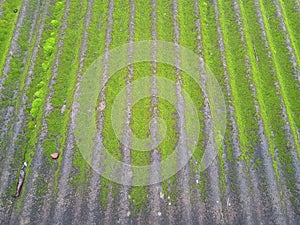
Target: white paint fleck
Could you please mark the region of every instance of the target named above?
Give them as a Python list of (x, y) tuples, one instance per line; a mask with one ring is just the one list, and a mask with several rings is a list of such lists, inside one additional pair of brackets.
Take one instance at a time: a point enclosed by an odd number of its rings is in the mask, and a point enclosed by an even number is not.
[(160, 198), (163, 199), (164, 197), (164, 195), (161, 191), (160, 193)]

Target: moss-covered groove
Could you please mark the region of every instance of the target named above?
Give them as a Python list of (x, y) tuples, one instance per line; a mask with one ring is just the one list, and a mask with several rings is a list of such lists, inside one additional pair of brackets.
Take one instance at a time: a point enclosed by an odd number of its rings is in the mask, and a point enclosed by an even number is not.
[[(2, 76), (2, 72), (4, 65), (5, 61), (5, 57), (6, 59), (8, 55), (13, 53), (8, 50), (12, 47), (11, 44), (17, 24), (17, 20), (24, 15), (24, 14), (21, 10), (22, 4), (26, 5), (26, 2), (22, 2), (21, 0), (11, 2), (5, 1), (0, 4), (0, 31), (1, 35), (0, 40), (0, 49), (2, 53), (0, 56), (0, 68), (1, 74), (0, 76)], [(16, 13), (15, 14), (14, 9), (16, 9), (22, 13), (23, 15), (20, 15), (20, 13)]]
[(276, 11), (275, 5), (271, 2), (265, 2), (259, 1), (264, 24), (273, 60), (276, 73), (280, 88), (280, 93), (284, 100), (284, 104), (285, 104), (289, 121), (291, 125), (291, 129), (293, 134), (296, 147), (297, 147), (298, 155), (300, 155), (300, 144), (298, 138), (299, 134), (297, 132), (300, 126), (300, 120), (296, 119), (300, 117), (300, 102), (295, 100), (300, 98), (299, 86), (299, 82), (294, 82), (298, 79), (295, 76), (297, 72), (293, 66), (290, 60), (290, 54), (285, 43), (285, 36), (281, 28), (280, 23), (281, 23), (280, 19), (273, 16)]
[[(279, 94), (282, 96), (286, 111), (287, 116), (294, 139), (294, 143), (298, 153), (298, 158), (300, 151), (298, 138), (299, 134), (297, 132), (299, 128), (299, 120), (295, 118), (299, 117), (300, 110), (300, 106), (299, 102), (294, 100), (300, 98), (299, 84), (295, 75), (296, 71), (291, 58), (290, 52), (287, 46), (285, 34), (282, 28), (281, 24), (282, 20), (278, 17), (270, 16), (277, 12), (276, 7), (273, 2), (265, 2), (259, 1), (259, 8), (261, 12), (262, 17), (265, 31), (267, 37), (275, 71), (276, 71), (277, 85), (279, 90)], [(292, 159), (285, 151), (278, 154), (279, 160), (283, 162), (286, 160), (292, 161)], [(289, 177), (289, 175), (294, 173), (291, 167), (286, 163), (284, 163), (283, 168), (287, 177)], [(291, 200), (296, 210), (299, 211), (299, 202), (296, 197), (292, 197)], [(297, 192), (293, 191), (293, 179), (288, 179), (287, 183), (293, 194), (297, 196)]]
[[(43, 46), (37, 54), (38, 54), (36, 65), (33, 71), (35, 75), (30, 86), (27, 90), (27, 95), (28, 97), (27, 102), (32, 105), (27, 119), (28, 133), (31, 134), (26, 137), (27, 144), (24, 149), (24, 160), (28, 162), (29, 166), (27, 170), (28, 175), (27, 178), (28, 185), (24, 187), (24, 195), (18, 201), (19, 210), (22, 205), (22, 211), (21, 216), (30, 214), (32, 205), (24, 205), (24, 201), (33, 201), (31, 197), (28, 193), (29, 190), (35, 193), (38, 188), (40, 194), (39, 199), (46, 191), (47, 183), (43, 180), (37, 181), (34, 174), (38, 172), (38, 167), (40, 170), (43, 156), (42, 149), (42, 143), (43, 139), (40, 135), (46, 131), (44, 116), (44, 107), (46, 103), (46, 96), (50, 88), (46, 86), (50, 81), (52, 75), (52, 71), (49, 66), (54, 62), (58, 48), (58, 43), (54, 37), (54, 33), (51, 35), (52, 32), (59, 32), (59, 28), (50, 23), (53, 19), (62, 20), (64, 6), (62, 2), (58, 2), (50, 5), (50, 12), (45, 20), (45, 31), (42, 36), (42, 40)], [(32, 111), (34, 106), (33, 102), (38, 100), (39, 98), (39, 105), (34, 114)], [(37, 206), (41, 206), (43, 203), (41, 199), (36, 202)], [(47, 64), (47, 67), (43, 66)]]
[[(24, 18), (24, 27), (20, 30), (21, 34), (19, 38), (27, 37), (28, 44), (26, 51), (21, 54), (19, 53), (9, 63), (14, 64), (22, 65), (22, 71), (16, 70), (15, 68), (11, 68), (8, 72), (2, 89), (1, 104), (2, 108), (0, 118), (5, 121), (1, 127), (0, 141), (1, 151), (1, 160), (6, 159), (1, 165), (1, 176), (2, 188), (6, 188), (7, 182), (2, 179), (8, 179), (10, 175), (6, 174), (10, 167), (10, 163), (19, 168), (20, 164), (23, 159), (23, 151), (17, 151), (16, 149), (21, 145), (24, 138), (23, 133), (23, 127), (17, 123), (23, 124), (25, 120), (21, 118), (19, 122), (18, 120), (19, 110), (24, 104), (20, 106), (20, 103), (24, 94), (24, 83), (31, 79), (26, 76), (28, 71), (28, 65), (32, 56), (32, 51), (36, 43), (37, 34), (39, 25), (42, 19), (41, 18), (33, 24), (31, 22), (37, 14), (42, 8), (36, 7), (38, 6), (33, 3), (28, 6), (32, 15)], [(24, 41), (24, 39), (18, 39), (18, 41)]]

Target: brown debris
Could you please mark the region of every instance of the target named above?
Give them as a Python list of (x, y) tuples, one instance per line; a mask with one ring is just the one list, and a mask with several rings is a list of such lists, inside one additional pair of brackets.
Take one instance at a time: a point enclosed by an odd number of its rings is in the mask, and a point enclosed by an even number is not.
[(26, 171), (27, 164), (26, 161), (23, 165), (21, 170), (20, 171), (20, 175), (18, 183), (16, 192), (15, 197), (19, 197), (20, 195), (21, 190), (24, 182)]
[(52, 153), (51, 155), (52, 159), (57, 159), (59, 157), (59, 153), (57, 151), (56, 153)]

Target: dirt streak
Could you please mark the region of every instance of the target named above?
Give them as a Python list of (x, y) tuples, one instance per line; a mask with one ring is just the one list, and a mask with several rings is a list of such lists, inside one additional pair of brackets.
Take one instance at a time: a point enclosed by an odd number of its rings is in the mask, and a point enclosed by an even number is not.
[(110, 184), (108, 188), (109, 188), (109, 192), (107, 198), (108, 198), (108, 202), (106, 211), (104, 213), (104, 217), (103, 224), (112, 224), (112, 218), (113, 220), (112, 213), (113, 204), (112, 189), (112, 185)]

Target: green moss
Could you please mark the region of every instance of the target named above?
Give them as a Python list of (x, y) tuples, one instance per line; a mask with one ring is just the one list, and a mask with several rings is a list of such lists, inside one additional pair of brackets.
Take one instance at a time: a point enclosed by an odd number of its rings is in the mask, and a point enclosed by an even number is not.
[(109, 190), (109, 185), (111, 185), (109, 180), (103, 177), (101, 177), (101, 187), (100, 202), (99, 202), (102, 207), (103, 208), (105, 209), (107, 207), (108, 203), (108, 196), (110, 189)]
[(57, 1), (55, 4), (55, 12), (61, 12), (63, 10), (64, 6), (64, 1)]
[(31, 107), (30, 113), (33, 118), (36, 118), (37, 116), (38, 110), (40, 109), (42, 101), (40, 98), (38, 98), (34, 100), (32, 104), (32, 109)]
[(82, 187), (84, 187), (87, 181), (86, 178), (85, 174), (87, 173), (87, 165), (83, 160), (80, 150), (78, 148), (74, 148), (74, 150), (75, 152), (73, 161), (72, 166), (73, 167), (75, 172), (72, 174), (72, 178), (70, 184), (77, 188), (81, 186)]
[(53, 52), (56, 41), (54, 37), (51, 37), (47, 39), (43, 47), (44, 49), (44, 54), (47, 56), (51, 56), (51, 55)]
[(145, 202), (146, 204), (147, 200), (148, 188), (146, 187), (133, 187), (130, 193), (131, 197), (130, 201), (132, 206), (133, 206), (132, 210), (132, 214), (134, 215), (138, 215), (141, 211), (145, 211), (146, 207)]
[[(261, 172), (262, 161), (255, 159), (255, 149), (259, 140), (257, 136), (258, 130), (258, 122), (250, 83), (255, 85), (262, 118), (264, 123), (265, 134), (268, 138), (269, 150), (279, 183), (278, 163), (283, 174), (286, 185), (291, 193), (291, 201), (298, 212), (299, 203), (291, 153), (292, 148), (288, 146), (280, 98), (283, 97), (297, 150), (300, 156), (300, 147), (296, 130), (300, 128), (300, 104), (298, 100), (300, 97), (295, 69), (290, 61), (291, 57), (285, 42), (286, 35), (280, 25), (281, 20), (276, 16), (276, 8), (272, 1), (260, 1), (261, 8), (272, 55), (268, 57), (268, 50), (263, 42), (253, 2), (239, 0), (242, 11), (242, 26), (246, 35), (242, 41), (232, 1), (218, 0), (221, 19), (216, 21), (213, 3), (208, 0), (199, 2), (203, 55), (206, 63), (212, 70), (224, 92), (227, 92), (218, 40), (217, 25), (220, 21), (225, 43), (226, 59), (229, 72), (233, 98), (226, 97), (227, 103), (232, 101), (235, 108), (242, 154), (237, 160), (245, 160), (249, 169), (251, 165)], [(70, 107), (72, 103), (79, 64), (87, 2), (77, 0), (70, 2), (70, 10), (58, 67), (58, 75), (53, 86), (53, 97), (50, 104), (55, 108), (46, 118), (48, 133), (43, 145), (45, 157), (57, 149), (61, 154), (65, 147), (66, 137), (70, 120)], [(28, 97), (26, 110), (27, 126), (24, 131), (27, 135), (23, 150), (16, 153), (13, 168), (17, 168), (23, 158), (30, 163), (34, 156), (44, 114), (45, 99), (49, 93), (48, 86), (52, 73), (52, 66), (58, 50), (57, 43), (66, 1), (59, 1), (50, 7), (50, 12), (47, 16), (41, 44), (36, 61), (31, 85), (26, 93)], [(20, 49), (10, 62), (10, 71), (3, 87), (1, 107), (15, 106), (18, 111), (20, 102), (20, 94), (15, 95), (15, 89), (22, 93), (30, 62), (23, 62), (26, 51), (30, 60), (36, 37), (36, 29), (29, 45), (28, 43), (34, 12), (37, 7), (36, 2), (30, 0), (29, 11), (26, 13), (18, 42)], [(117, 159), (122, 161), (122, 145), (114, 133), (111, 121), (111, 109), (116, 96), (125, 87), (128, 69), (124, 68), (116, 73), (108, 82), (105, 91), (107, 107), (104, 111), (103, 136), (103, 143), (107, 150)], [(92, 15), (88, 30), (87, 48), (83, 71), (99, 56), (103, 54), (107, 27), (108, 1), (101, 0), (92, 2)], [(164, 99), (158, 98), (158, 116), (167, 123), (167, 131), (165, 139), (157, 147), (164, 161), (175, 149), (179, 135), (176, 126), (178, 115), (175, 107)], [(178, 17), (181, 35), (180, 44), (199, 54), (197, 47), (197, 36), (194, 11), (194, 1), (178, 1), (179, 11)], [(0, 48), (3, 53), (0, 57), (0, 70), (2, 71), (17, 17), (12, 11), (22, 5), (20, 0), (8, 3), (8, 0), (1, 6), (4, 12), (0, 20)], [(129, 35), (130, 4), (118, 0), (115, 4), (112, 42), (109, 49), (128, 43)], [(150, 98), (145, 98), (133, 106), (130, 126), (136, 136), (143, 139), (149, 137), (150, 133), (148, 125), (152, 117)], [(134, 37), (135, 41), (152, 39), (151, 32), (151, 0), (134, 2), (136, 8)], [(299, 65), (299, 51), (300, 47), (298, 27), (300, 13), (295, 11), (295, 1), (286, 2), (279, 0), (296, 59)], [(172, 42), (174, 37), (171, 1), (157, 0), (157, 25), (158, 39)], [(82, 157), (79, 148), (74, 148), (73, 172), (70, 178), (71, 184), (77, 187), (87, 187), (91, 173), (91, 169)], [(188, 74), (181, 72), (183, 83), (182, 87), (191, 97), (198, 111), (198, 117), (201, 122), (201, 131), (204, 127), (202, 111), (203, 105), (202, 92)], [(133, 213), (137, 214), (146, 208), (148, 187), (135, 187), (130, 190)], [(118, 201), (119, 190), (120, 186), (102, 177), (101, 184), (100, 202), (104, 209), (108, 203), (107, 195), (111, 193), (114, 201)], [(162, 183), (164, 195), (170, 195), (172, 201), (177, 200), (179, 195), (175, 176)], [(226, 127), (225, 146), (219, 146), (225, 149), (228, 162), (233, 162), (232, 123)], [(152, 74), (152, 64), (148, 62), (134, 65), (134, 76), (132, 81)], [(223, 156), (224, 151), (219, 151), (219, 185), (222, 201), (225, 195), (226, 185)], [(150, 163), (150, 152), (140, 152), (132, 149), (131, 158), (133, 165), (146, 165)], [(158, 63), (156, 76), (168, 78), (175, 82), (176, 78), (174, 67)], [(201, 171), (200, 184), (194, 186), (200, 189), (203, 201), (208, 200), (207, 175)], [(205, 134), (200, 133), (198, 145), (193, 157), (199, 162), (203, 154)], [(48, 185), (40, 177), (37, 181), (38, 190), (36, 194), (39, 198), (46, 193)], [(63, 158), (59, 158), (55, 176), (54, 193), (57, 193), (60, 170)], [(247, 76), (246, 56), (249, 57), (253, 78)], [(228, 179), (233, 182), (237, 180), (231, 169), (228, 174)], [(274, 84), (278, 80), (280, 85), (280, 94)], [(13, 194), (17, 184), (13, 185), (8, 194)], [(19, 209), (24, 200), (21, 196), (18, 203)], [(4, 139), (0, 144), (0, 149), (7, 144)], [(66, 110), (62, 114), (60, 108), (66, 104)], [(196, 172), (198, 166), (192, 166), (192, 170)], [(237, 186), (232, 186), (231, 190), (236, 191)], [(120, 108), (126, 108), (125, 102)], [(40, 200), (36, 205), (44, 203)], [(46, 159), (46, 164), (51, 161)]]
[[(120, 141), (114, 132), (114, 130), (112, 126), (112, 116), (111, 112), (113, 103), (117, 95), (125, 86), (125, 82), (127, 74), (127, 69), (123, 69), (110, 78), (110, 79), (107, 83), (106, 90), (105, 88), (106, 99), (105, 99), (107, 107), (104, 111), (104, 118), (106, 118), (103, 123), (103, 136), (104, 138), (103, 143), (108, 152), (110, 153), (116, 158), (122, 161), (123, 157), (121, 151), (121, 143)], [(120, 105), (120, 109), (124, 109), (125, 107), (125, 103), (122, 105)], [(122, 113), (123, 117), (125, 118), (125, 113)], [(125, 112), (123, 111), (121, 110), (121, 112)]]
[(53, 27), (58, 27), (59, 23), (57, 20), (53, 20), (52, 19), (51, 24)]
[[(0, 58), (0, 71), (3, 71), (3, 67), (5, 62), (5, 58), (7, 57), (7, 52), (8, 52), (11, 40), (15, 27), (18, 16), (18, 13), (13, 13), (14, 9), (20, 9), (22, 4), (22, 0), (18, 0), (14, 1), (10, 1), (10, 2), (6, 1), (2, 4), (0, 6), (3, 12), (3, 13), (0, 17), (0, 34), (1, 32), (0, 39), (0, 49), (1, 53)], [(1, 73), (0, 77), (3, 74)]]

